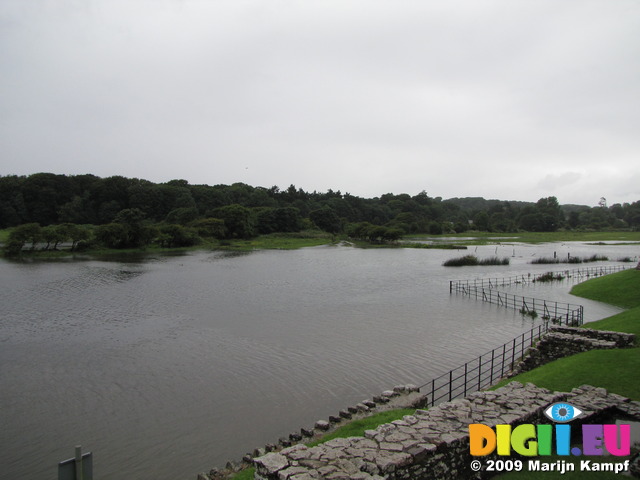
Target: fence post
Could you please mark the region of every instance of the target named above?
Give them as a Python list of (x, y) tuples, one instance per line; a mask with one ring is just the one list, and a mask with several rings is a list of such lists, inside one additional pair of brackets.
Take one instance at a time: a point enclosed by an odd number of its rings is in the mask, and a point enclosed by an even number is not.
[(490, 385), (494, 384), (493, 383), (493, 378), (494, 362), (494, 358), (495, 348), (491, 353), (491, 362), (490, 381)]
[(433, 407), (435, 403), (435, 379), (433, 379), (432, 382), (432, 401), (431, 406)]
[(465, 366), (464, 379), (464, 397), (468, 396), (467, 395), (467, 379), (468, 363), (465, 363), (464, 368)]
[(449, 375), (449, 401), (453, 400), (452, 399), (452, 382), (453, 370), (450, 370)]
[(481, 374), (482, 360), (482, 356), (479, 356), (478, 359), (478, 391), (482, 390), (481, 389)]

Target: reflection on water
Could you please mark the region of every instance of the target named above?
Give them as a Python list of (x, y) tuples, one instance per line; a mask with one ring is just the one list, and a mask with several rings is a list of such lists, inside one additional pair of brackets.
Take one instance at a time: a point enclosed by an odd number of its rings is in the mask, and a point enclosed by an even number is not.
[[(513, 311), (448, 294), (448, 279), (486, 275), (543, 272), (550, 266), (527, 265), (530, 256), (550, 246), (521, 246), (510, 267), (444, 268), (441, 263), (459, 252), (432, 250), (364, 250), (345, 247), (322, 247), (291, 251), (265, 251), (252, 253), (202, 252), (173, 255), (111, 257), (99, 260), (0, 262), (0, 386), (3, 464), (0, 479), (54, 477), (56, 463), (70, 456), (76, 444), (94, 452), (95, 474), (104, 480), (125, 478), (187, 479), (289, 433), (402, 382), (420, 384), (515, 337), (535, 323)], [(587, 318), (593, 320), (620, 310), (569, 296), (569, 283), (554, 287), (537, 285), (522, 295), (584, 304)], [(637, 255), (637, 247), (609, 247), (625, 255)], [(494, 247), (478, 247), (478, 254), (494, 255)], [(573, 244), (574, 252), (588, 247)]]

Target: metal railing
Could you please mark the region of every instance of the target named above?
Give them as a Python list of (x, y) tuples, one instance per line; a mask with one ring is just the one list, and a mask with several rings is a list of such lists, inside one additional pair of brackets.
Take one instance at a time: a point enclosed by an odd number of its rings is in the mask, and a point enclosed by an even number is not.
[(444, 401), (450, 401), (456, 398), (465, 397), (469, 394), (490, 386), (510, 372), (528, 349), (549, 329), (549, 322), (544, 322), (501, 346), (490, 351), (465, 364), (450, 371), (420, 386), (420, 391), (426, 394), (425, 407), (431, 407)]
[(539, 316), (544, 320), (559, 324), (565, 324), (571, 326), (580, 326), (583, 322), (584, 314), (584, 310), (582, 305), (571, 304), (545, 300), (511, 294), (492, 289), (486, 287), (476, 286), (467, 281), (450, 281), (450, 293), (458, 293), (489, 303), (515, 309), (524, 315), (535, 317)]
[[(456, 280), (452, 282), (460, 284), (465, 284), (469, 286), (489, 288), (493, 289), (501, 287), (525, 285), (531, 284), (540, 281), (540, 277), (548, 272), (540, 272), (536, 274), (531, 273), (513, 276), (490, 278), (478, 278), (470, 280)], [(549, 271), (555, 275), (559, 275), (565, 278), (584, 279), (601, 276), (613, 273), (635, 267), (632, 265), (619, 265), (617, 266), (602, 266), (588, 267), (576, 269), (568, 269), (553, 271)]]
[[(540, 316), (544, 322), (506, 343), (420, 386), (420, 391), (425, 392), (425, 406), (430, 407), (442, 402), (462, 397), (490, 386), (514, 369), (515, 365), (543, 334), (547, 332), (550, 324), (555, 323), (576, 326), (583, 324), (583, 305), (566, 304), (505, 293), (494, 289), (498, 287), (522, 284), (534, 283), (538, 277), (530, 274), (526, 275), (489, 279), (459, 280), (450, 281), (450, 293), (460, 293), (490, 303), (516, 309), (525, 315)], [(589, 278), (608, 274), (631, 268), (627, 266), (609, 266), (605, 267), (592, 267), (556, 272), (568, 277)]]

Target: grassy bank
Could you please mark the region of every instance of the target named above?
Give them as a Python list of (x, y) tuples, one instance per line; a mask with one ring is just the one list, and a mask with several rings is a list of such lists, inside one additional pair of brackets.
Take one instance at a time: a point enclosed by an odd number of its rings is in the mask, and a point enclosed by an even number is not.
[[(530, 382), (539, 386), (559, 391), (567, 391), (583, 384), (591, 384), (640, 401), (640, 384), (637, 380), (640, 369), (640, 347), (631, 349), (594, 350), (558, 360), (499, 383), (494, 388), (502, 386), (510, 381)], [(640, 335), (640, 271), (633, 269), (589, 280), (573, 287), (571, 293), (582, 297), (626, 307), (630, 309), (616, 315), (583, 325), (587, 328), (618, 331)], [(615, 375), (610, 374), (615, 371)]]
[(538, 232), (527, 232), (505, 233), (470, 231), (458, 234), (449, 234), (440, 236), (420, 235), (407, 236), (405, 239), (430, 241), (431, 242), (455, 243), (461, 245), (475, 245), (521, 243), (543, 243), (577, 241), (592, 243), (596, 244), (611, 241), (627, 243), (640, 243), (640, 232), (622, 231), (604, 231), (598, 232), (576, 231)]
[[(640, 400), (640, 384), (637, 380), (637, 373), (640, 369), (640, 348), (610, 350), (596, 350), (561, 359), (499, 383), (494, 389), (513, 381), (528, 382), (556, 391), (567, 391), (584, 384), (594, 385), (636, 400)], [(572, 291), (575, 295), (628, 307), (627, 311), (599, 321), (589, 323), (584, 327), (633, 333), (640, 336), (640, 271), (628, 270), (622, 272), (593, 279), (578, 285)], [(345, 425), (330, 434), (315, 440), (307, 445), (313, 446), (335, 438), (362, 436), (365, 431), (412, 413), (414, 410), (394, 410), (380, 413)], [(567, 472), (562, 475), (558, 472), (514, 472), (494, 477), (506, 480), (511, 478), (526, 480), (543, 478), (582, 479), (586, 476), (578, 467), (575, 472)], [(620, 477), (609, 472), (588, 472), (589, 480), (606, 480)], [(253, 478), (254, 468), (243, 471), (231, 478), (235, 480), (248, 480)], [(557, 457), (544, 457), (545, 462), (554, 462)], [(614, 459), (607, 457), (604, 461), (622, 461), (626, 458)], [(567, 461), (580, 461), (577, 459), (563, 457)]]
[(324, 245), (331, 244), (333, 240), (331, 235), (327, 233), (316, 231), (310, 231), (290, 234), (278, 234), (262, 235), (248, 240), (238, 239), (220, 242), (219, 244), (212, 244), (212, 248), (230, 250), (247, 251), (261, 249), (294, 249)]
[[(310, 447), (316, 446), (336, 438), (345, 438), (357, 436), (364, 436), (364, 431), (374, 429), (381, 425), (400, 419), (407, 415), (415, 414), (415, 409), (398, 409), (383, 411), (361, 419), (351, 421), (348, 423), (327, 434), (321, 436), (305, 444)], [(230, 478), (230, 480), (249, 480), (254, 478), (255, 469), (252, 467), (243, 470)]]
[(607, 303), (626, 308), (631, 308), (640, 306), (640, 270), (631, 269), (614, 274), (592, 279), (586, 282), (580, 283), (572, 288), (571, 294), (589, 299)]
[[(66, 246), (60, 247), (56, 250), (45, 250), (37, 249), (33, 251), (26, 250), (22, 252), (22, 256), (32, 258), (57, 258), (78, 255), (103, 256), (129, 254), (166, 253), (175, 253), (202, 250), (217, 250), (248, 251), (266, 249), (281, 249), (286, 250), (332, 244), (332, 236), (328, 233), (317, 231), (309, 231), (290, 234), (285, 233), (279, 234), (262, 235), (251, 239), (235, 239), (222, 241), (212, 240), (205, 240), (195, 246), (185, 247), (167, 248), (152, 244), (140, 248), (120, 249), (111, 249), (102, 247), (94, 248), (86, 248), (81, 251), (72, 251)], [(0, 243), (6, 241), (10, 230), (0, 230)]]
[[(568, 391), (583, 384), (591, 384), (636, 400), (640, 400), (640, 384), (637, 379), (640, 368), (640, 347), (627, 349), (605, 350), (595, 350), (560, 359), (538, 368), (515, 377), (509, 381), (531, 382), (539, 386), (558, 391)], [(571, 293), (582, 297), (626, 307), (630, 310), (604, 319), (586, 324), (585, 328), (591, 328), (624, 332), (640, 335), (640, 270), (628, 270), (622, 272), (592, 279), (573, 288)], [(498, 476), (501, 480), (550, 478), (577, 479), (585, 478), (585, 473), (578, 471), (561, 474), (557, 472), (515, 472)], [(621, 477), (610, 472), (588, 472), (589, 480), (603, 480)], [(568, 461), (575, 461), (579, 460), (563, 457)], [(608, 457), (602, 461), (615, 461)], [(556, 458), (550, 458), (545, 461), (554, 461)], [(508, 382), (499, 383), (496, 388)]]

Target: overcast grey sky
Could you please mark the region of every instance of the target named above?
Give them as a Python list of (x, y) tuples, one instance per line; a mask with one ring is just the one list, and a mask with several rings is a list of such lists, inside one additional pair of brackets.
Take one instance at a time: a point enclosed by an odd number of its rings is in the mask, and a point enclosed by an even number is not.
[(0, 0), (0, 175), (48, 172), (71, 174), (120, 175), (162, 182), (181, 177), (194, 184), (245, 183), (256, 186), (287, 188), (291, 183), (308, 191), (333, 189), (368, 198), (387, 193), (426, 193), (444, 198), (470, 196), (531, 201), (553, 195), (562, 203), (596, 204), (602, 195), (611, 203), (640, 201), (640, 0), (469, 0)]

